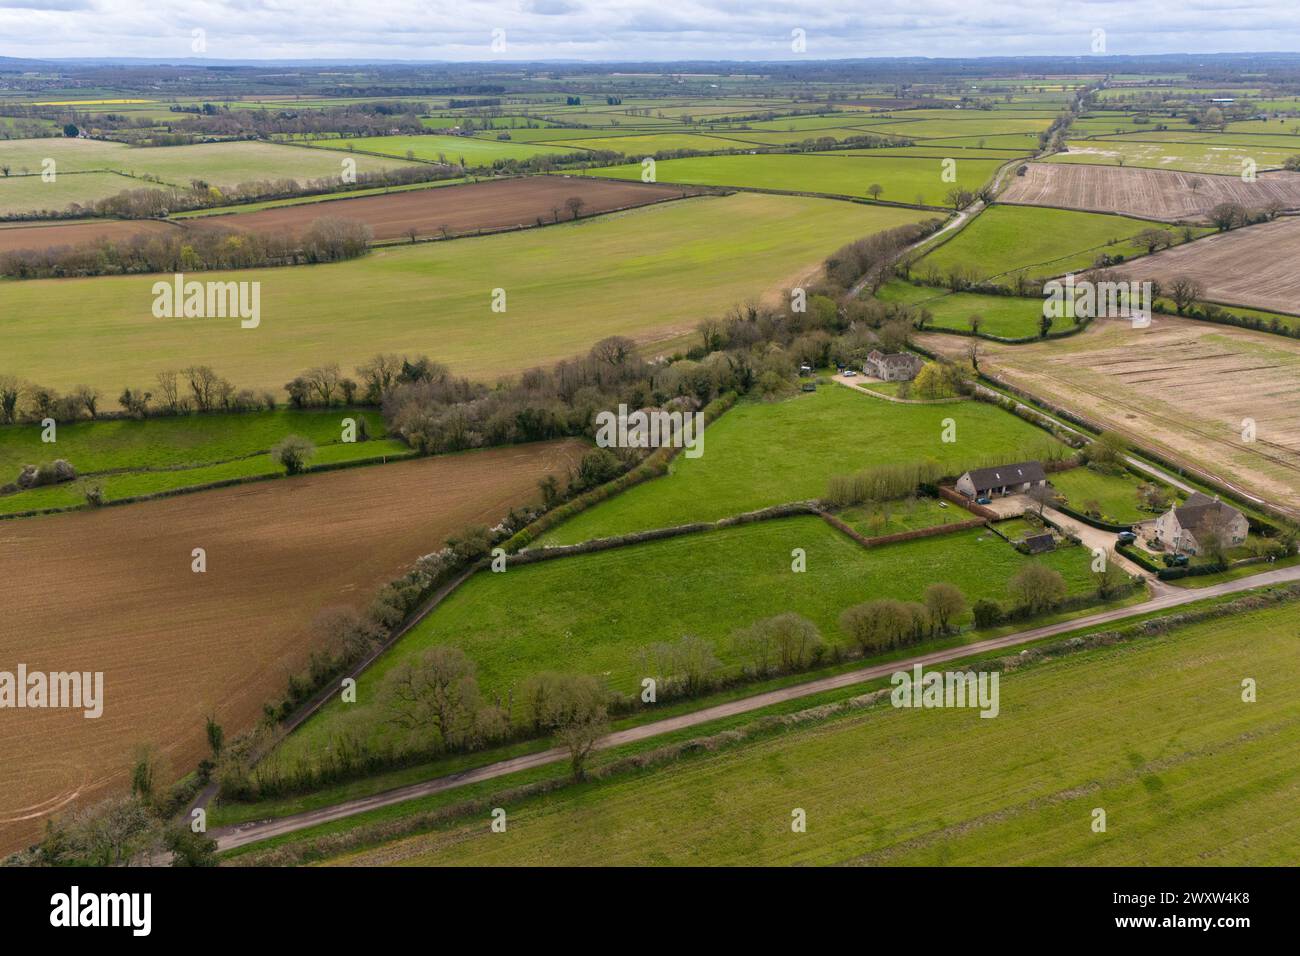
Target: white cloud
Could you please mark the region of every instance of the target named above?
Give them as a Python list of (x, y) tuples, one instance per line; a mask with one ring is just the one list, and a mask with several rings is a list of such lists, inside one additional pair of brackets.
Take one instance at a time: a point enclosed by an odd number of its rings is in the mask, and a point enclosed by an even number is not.
[[(662, 60), (679, 59), (794, 59), (789, 40), (793, 27), (807, 31), (807, 57), (1054, 55), (1088, 54), (1094, 28), (1106, 30), (1108, 52), (1116, 54), (1300, 50), (1300, 11), (1292, 0), (1096, 0), (1088, 2), (1013, 4), (1000, 0), (825, 0), (815, 5), (789, 0), (389, 0), (381, 5), (355, 0), (0, 0), (0, 55), (34, 57), (87, 56), (189, 57), (191, 29), (201, 27), (208, 32), (208, 57), (223, 59), (261, 58), (463, 60), (512, 59)], [(507, 51), (494, 55), (489, 46), (494, 28), (506, 30)]]

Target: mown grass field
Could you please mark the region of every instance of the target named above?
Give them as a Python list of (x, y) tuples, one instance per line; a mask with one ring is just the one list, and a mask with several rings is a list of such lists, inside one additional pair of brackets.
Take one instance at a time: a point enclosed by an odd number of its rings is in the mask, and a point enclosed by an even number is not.
[[(934, 316), (925, 328), (970, 331), (970, 317), (977, 314), (981, 320), (979, 331), (984, 334), (1012, 338), (1038, 335), (1043, 308), (1043, 299), (966, 293), (952, 293), (940, 287), (916, 285), (895, 279), (878, 290), (877, 297), (883, 301), (907, 303), (927, 310)], [(1058, 322), (1052, 329), (1059, 332), (1062, 327)]]
[[(245, 330), (233, 319), (155, 319), (152, 314), (154, 275), (9, 283), (0, 329), (5, 341), (3, 371), (62, 389), (86, 382), (115, 397), (125, 385), (147, 386), (161, 369), (208, 363), (238, 386), (282, 393), (282, 385), (304, 369), (335, 360), (348, 369), (382, 351), (430, 354), (459, 374), (485, 379), (583, 352), (604, 336), (621, 334), (647, 341), (690, 330), (699, 322), (757, 294), (803, 281), (838, 246), (873, 232), (924, 218), (919, 211), (792, 197), (742, 194), (692, 199), (525, 232), (377, 250), (362, 259), (338, 264), (202, 274), (203, 280), (261, 282), (261, 324)], [(494, 288), (506, 289), (507, 312), (491, 311)]]
[[(342, 408), (162, 417), (140, 421), (126, 419), (59, 424), (56, 443), (42, 443), (40, 425), (0, 426), (0, 485), (14, 480), (21, 466), (65, 458), (78, 470), (78, 480), (0, 496), (0, 514), (84, 504), (86, 488), (100, 486), (109, 500), (198, 485), (232, 478), (279, 474), (283, 471), (267, 451), (290, 433), (308, 438), (318, 447), (309, 464), (316, 465), (376, 457), (409, 455), (412, 451), (397, 440), (387, 439), (384, 420), (376, 409)], [(342, 443), (342, 419), (366, 420), (372, 441)]]
[[(677, 182), (694, 185), (728, 186), (830, 194), (866, 198), (871, 184), (883, 186), (882, 201), (943, 205), (947, 193), (956, 186), (976, 191), (990, 179), (1002, 160), (956, 158), (956, 183), (943, 182), (943, 159), (880, 157), (867, 155), (844, 157), (833, 154), (770, 154), (700, 157), (657, 162), (656, 177), (659, 182)], [(589, 170), (589, 175), (640, 180), (642, 171), (640, 163)]]
[[(1146, 480), (1124, 470), (1116, 475), (1105, 474), (1087, 467), (1078, 467), (1052, 474), (1049, 479), (1053, 487), (1065, 497), (1067, 504), (1075, 510), (1086, 512), (1092, 502), (1099, 506), (1104, 519), (1116, 523), (1136, 522), (1156, 518), (1155, 513), (1139, 509), (1137, 490)], [(1182, 500), (1183, 495), (1168, 488), (1173, 500)]]
[[(655, 643), (694, 635), (712, 644), (725, 667), (737, 669), (742, 658), (730, 639), (733, 632), (763, 618), (793, 610), (816, 623), (829, 643), (846, 644), (837, 622), (841, 610), (877, 596), (919, 600), (929, 583), (946, 580), (960, 587), (972, 602), (981, 597), (1005, 599), (1007, 580), (1030, 559), (982, 528), (866, 550), (816, 517), (798, 517), (692, 535), (475, 575), (358, 678), (357, 704), (330, 703), (281, 745), (280, 755), (286, 762), (328, 746), (332, 737), (346, 731), (372, 741), (401, 741), (375, 702), (380, 682), (395, 666), (438, 644), (458, 645), (477, 664), (480, 686), (503, 699), (527, 677), (547, 669), (601, 675), (617, 690), (632, 693), (646, 672), (639, 653)], [(1067, 547), (1037, 559), (1064, 574), (1073, 594), (1091, 590), (1090, 551)], [(808, 569), (800, 574), (791, 570), (791, 549), (805, 549)]]
[(838, 512), (837, 516), (855, 530), (868, 538), (963, 522), (973, 517), (968, 511), (935, 498), (915, 497), (897, 501), (889, 501), (877, 504), (850, 507)]
[[(713, 520), (777, 504), (824, 497), (830, 478), (873, 466), (933, 459), (955, 474), (993, 459), (1018, 460), (1034, 457), (1049, 447), (1066, 448), (1045, 432), (993, 406), (972, 401), (938, 405), (904, 405), (857, 394), (846, 388), (827, 384), (816, 391), (774, 403), (745, 402), (725, 414), (704, 432), (704, 454), (694, 459), (678, 454), (668, 475), (642, 483), (574, 517), (542, 538), (544, 544), (567, 544), (634, 531)], [(956, 422), (956, 442), (942, 442), (943, 420), (950, 418)]]
[[(974, 710), (907, 710), (884, 706), (694, 757), (663, 767), (509, 804), (507, 833), (492, 834), (485, 815), (338, 859), (347, 865), (773, 865), (838, 863), (928, 865), (1288, 865), (1300, 850), (1300, 822), (1292, 811), (1300, 773), (1300, 702), (1285, 690), (1300, 679), (1292, 605), (1198, 624), (1137, 642), (1073, 655), (1002, 676), (999, 717), (981, 720)], [(1241, 680), (1248, 675), (1259, 680), (1259, 702), (1242, 703)], [(791, 832), (791, 810), (806, 810), (807, 832)], [(1106, 832), (1092, 832), (1093, 809), (1106, 810)]]
[(528, 159), (540, 155), (572, 153), (570, 148), (539, 143), (523, 143), (473, 137), (432, 135), (414, 136), (391, 136), (363, 137), (321, 139), (310, 141), (314, 146), (336, 151), (356, 151), (381, 154), (397, 158), (411, 157), (418, 160), (460, 163), (462, 159), (467, 166), (486, 166), (499, 159)]
[(914, 274), (925, 275), (931, 269), (937, 269), (942, 275), (958, 267), (979, 278), (991, 278), (1022, 270), (1030, 277), (1052, 276), (1088, 268), (1101, 253), (1133, 258), (1143, 251), (1130, 240), (1153, 223), (1117, 216), (1040, 207), (1021, 207), (994, 205), (984, 211), (952, 238), (921, 258), (914, 267)]

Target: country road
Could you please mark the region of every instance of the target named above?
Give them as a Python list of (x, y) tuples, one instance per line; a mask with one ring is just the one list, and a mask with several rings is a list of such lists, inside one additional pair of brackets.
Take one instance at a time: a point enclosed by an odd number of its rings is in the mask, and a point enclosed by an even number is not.
[[(1170, 589), (1141, 604), (1123, 607), (983, 641), (919, 655), (889, 663), (867, 667), (752, 696), (612, 733), (596, 744), (602, 750), (644, 740), (797, 699), (852, 686), (919, 665), (935, 665), (1016, 646), (1086, 628), (1262, 586), (1300, 581), (1300, 565), (1196, 589)], [(568, 758), (567, 749), (552, 748), (323, 808), (275, 819), (217, 829), (210, 833), (221, 852), (340, 819), (528, 769), (562, 762)]]

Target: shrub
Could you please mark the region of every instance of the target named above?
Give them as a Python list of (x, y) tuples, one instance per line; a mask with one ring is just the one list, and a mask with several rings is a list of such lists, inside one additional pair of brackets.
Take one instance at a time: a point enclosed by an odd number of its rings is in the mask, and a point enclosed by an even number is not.
[(308, 462), (315, 452), (315, 446), (310, 440), (302, 436), (290, 435), (283, 439), (272, 449), (271, 454), (274, 461), (284, 467), (286, 474), (291, 475), (299, 474), (305, 470)]
[(75, 470), (65, 459), (57, 459), (52, 462), (43, 463), (38, 466), (30, 465), (24, 465), (16, 481), (17, 486), (22, 489), (27, 489), (61, 483), (73, 480), (78, 476)]
[(973, 609), (975, 628), (983, 629), (997, 626), (1002, 623), (1005, 615), (1002, 607), (998, 602), (988, 599), (979, 599), (975, 604)]

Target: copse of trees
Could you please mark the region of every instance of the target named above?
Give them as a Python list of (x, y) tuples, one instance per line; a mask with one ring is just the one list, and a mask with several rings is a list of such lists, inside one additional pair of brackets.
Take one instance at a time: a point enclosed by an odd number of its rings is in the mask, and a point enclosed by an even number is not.
[(732, 635), (733, 646), (737, 654), (744, 662), (745, 673), (752, 677), (758, 677), (807, 669), (821, 660), (826, 652), (826, 645), (817, 627), (809, 620), (795, 613), (786, 613), (758, 621)]
[(940, 219), (932, 219), (920, 223), (910, 224), (882, 231), (845, 245), (828, 257), (825, 270), (828, 283), (842, 293), (863, 280), (872, 294), (893, 274), (893, 265), (907, 248), (937, 231), (943, 225)]
[(943, 468), (934, 458), (918, 462), (882, 464), (864, 469), (849, 475), (833, 476), (829, 481), (825, 501), (836, 508), (901, 499), (915, 493), (919, 486), (935, 484), (943, 475)]
[(936, 631), (936, 622), (929, 609), (922, 603), (889, 599), (875, 599), (853, 606), (841, 613), (839, 621), (841, 629), (865, 656), (919, 643)]

